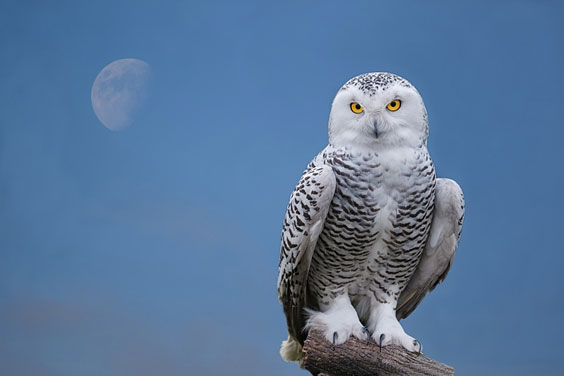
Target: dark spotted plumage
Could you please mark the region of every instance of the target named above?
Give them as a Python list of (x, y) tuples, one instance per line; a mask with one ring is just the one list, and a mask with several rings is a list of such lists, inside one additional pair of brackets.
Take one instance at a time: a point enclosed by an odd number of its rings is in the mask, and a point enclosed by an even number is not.
[(333, 150), (330, 146), (311, 165), (322, 164), (331, 166), (336, 178), (336, 190), (312, 259), (308, 284), (312, 294), (319, 298), (317, 304), (327, 305), (346, 288), (353, 301), (365, 297), (373, 297), (380, 302), (388, 302), (397, 298), (413, 273), (425, 245), (433, 212), (435, 174), (433, 165), (425, 148), (406, 151), (404, 156), (397, 158), (386, 153), (354, 153), (346, 149)]
[[(319, 305), (327, 305), (346, 288), (353, 300), (372, 296), (382, 303), (397, 298), (413, 273), (426, 241), (432, 217), (435, 179), (434, 167), (425, 148), (406, 150), (407, 154), (400, 157), (386, 153), (354, 153), (345, 148), (337, 149), (329, 146), (309, 165), (291, 197), (283, 227), (279, 283), (279, 295), (290, 297), (291, 304), (284, 304), (289, 326), (297, 338), (303, 338), (304, 315), (303, 308), (319, 309)], [(311, 224), (324, 216), (325, 218), (313, 250), (311, 240), (306, 244), (300, 244), (301, 234), (305, 237), (309, 235)], [(334, 193), (325, 213), (319, 207), (319, 201), (326, 202), (334, 189)], [(307, 269), (304, 263), (295, 269), (300, 257), (312, 258)], [(307, 280), (298, 277), (304, 273), (308, 274)], [(304, 248), (301, 254), (298, 250), (300, 245)], [(335, 180), (328, 178), (332, 172)]]
[[(350, 79), (335, 97), (330, 118), (329, 145), (308, 165), (290, 198), (283, 225), (278, 278), (278, 296), (287, 319), (289, 338), (282, 343), (281, 354), (285, 360), (298, 360), (306, 333), (305, 328), (320, 328), (328, 340), (344, 342), (351, 334), (359, 338), (369, 329), (373, 339), (400, 345), (411, 351), (421, 351), (420, 343), (405, 333), (398, 320), (407, 316), (414, 310), (426, 294), (442, 281), (448, 272), (457, 247), (464, 213), (464, 200), (459, 186), (450, 179), (436, 179), (434, 166), (426, 148), (428, 128), (425, 106), (417, 90), (405, 79), (389, 73), (369, 73)], [(386, 104), (396, 99), (401, 101), (401, 109), (391, 112), (386, 109)], [(350, 105), (356, 102), (362, 103), (363, 112), (352, 112)]]
[(402, 86), (412, 88), (412, 85), (406, 80), (401, 77), (391, 73), (383, 73), (380, 72), (376, 73), (368, 73), (357, 76), (349, 80), (340, 90), (345, 90), (351, 86), (355, 86), (361, 90), (366, 94), (370, 96), (375, 95), (379, 90), (387, 88), (392, 84), (398, 84)]
[(321, 165), (317, 167), (310, 164), (291, 195), (283, 225), (279, 266), (278, 295), (283, 305), (287, 320), (289, 330), (293, 337), (303, 340), (303, 329), (305, 325), (304, 311), (303, 309), (306, 305), (307, 280), (311, 258), (313, 252), (333, 195), (335, 187), (335, 178), (330, 167)]

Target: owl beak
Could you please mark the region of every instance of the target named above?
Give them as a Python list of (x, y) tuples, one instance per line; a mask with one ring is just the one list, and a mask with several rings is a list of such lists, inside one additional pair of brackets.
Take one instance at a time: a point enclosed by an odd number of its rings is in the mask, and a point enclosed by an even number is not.
[(378, 138), (378, 124), (376, 120), (374, 120), (373, 125), (373, 131), (376, 137)]

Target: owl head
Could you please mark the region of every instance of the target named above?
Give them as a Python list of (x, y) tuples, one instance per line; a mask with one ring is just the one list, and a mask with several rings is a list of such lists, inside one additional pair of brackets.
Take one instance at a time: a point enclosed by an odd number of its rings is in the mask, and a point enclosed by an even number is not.
[(394, 74), (380, 72), (363, 74), (349, 80), (338, 92), (332, 104), (329, 122), (329, 142), (336, 147), (348, 146), (374, 150), (388, 146), (408, 146), (415, 147), (426, 144), (428, 133), (427, 111), (419, 93), (408, 81)]

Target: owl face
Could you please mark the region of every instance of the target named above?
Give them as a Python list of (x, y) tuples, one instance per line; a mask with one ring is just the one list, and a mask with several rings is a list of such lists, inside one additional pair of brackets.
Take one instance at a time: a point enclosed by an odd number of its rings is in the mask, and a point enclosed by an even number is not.
[(413, 147), (426, 144), (428, 130), (427, 113), (422, 98), (415, 88), (406, 80), (396, 75), (388, 73), (368, 73), (352, 78), (338, 92), (333, 102), (329, 122), (329, 140), (332, 145), (337, 147), (346, 146), (354, 146), (366, 148), (373, 150), (387, 146), (409, 146)]

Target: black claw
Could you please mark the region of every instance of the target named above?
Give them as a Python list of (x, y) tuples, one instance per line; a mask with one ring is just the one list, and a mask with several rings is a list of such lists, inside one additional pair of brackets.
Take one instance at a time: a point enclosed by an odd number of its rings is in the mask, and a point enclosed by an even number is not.
[(413, 344), (418, 346), (418, 354), (421, 354), (422, 352), (422, 347), (421, 343), (417, 340), (414, 340)]
[(334, 332), (333, 335), (333, 342), (332, 344), (334, 350), (336, 342), (336, 341), (338, 337), (338, 333), (336, 332)]
[(367, 342), (369, 342), (371, 337), (370, 331), (365, 327), (364, 326), (362, 330), (367, 336)]
[(379, 348), (381, 352), (382, 346), (382, 344), (385, 338), (385, 334), (383, 333), (382, 333), (379, 338)]

